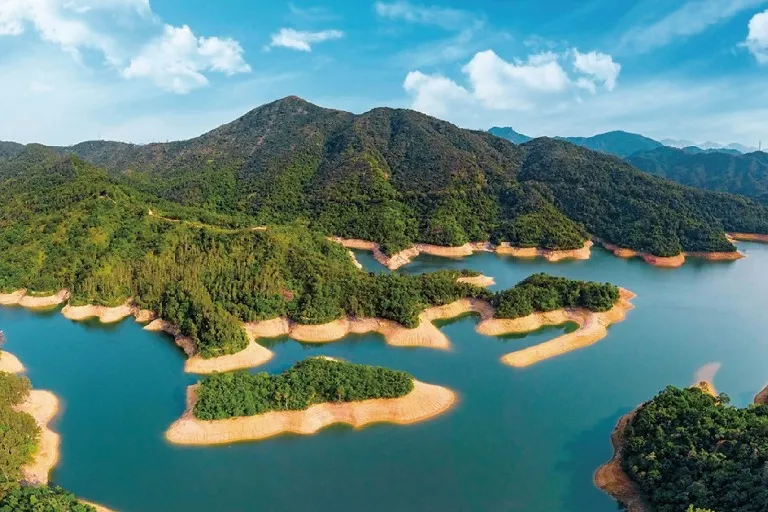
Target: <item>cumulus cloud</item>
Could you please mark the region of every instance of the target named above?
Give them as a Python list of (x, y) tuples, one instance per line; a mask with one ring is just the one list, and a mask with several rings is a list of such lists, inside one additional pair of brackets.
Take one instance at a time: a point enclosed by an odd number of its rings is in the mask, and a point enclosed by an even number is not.
[[(187, 25), (179, 28), (158, 24), (158, 18), (152, 12), (149, 0), (0, 0), (0, 36), (18, 36), (33, 28), (42, 40), (57, 45), (79, 59), (81, 49), (97, 50), (103, 54), (110, 68), (120, 72), (124, 78), (147, 77), (163, 88), (176, 93), (185, 93), (209, 83), (204, 72), (220, 72), (228, 75), (251, 71), (244, 59), (242, 47), (234, 39), (213, 37), (196, 37)], [(115, 26), (115, 20), (125, 21), (132, 15), (131, 21), (140, 21), (141, 25), (127, 24)], [(162, 35), (148, 42), (145, 37), (163, 27)], [(124, 32), (137, 27), (137, 33)], [(136, 34), (142, 35), (136, 41)]]
[(288, 28), (282, 28), (279, 32), (271, 36), (271, 42), (267, 47), (283, 47), (306, 52), (312, 52), (312, 44), (319, 43), (327, 41), (340, 39), (344, 37), (344, 33), (338, 30), (327, 30), (315, 32), (299, 31)]
[[(576, 98), (578, 89), (586, 89), (596, 94), (600, 88), (610, 91), (616, 87), (621, 67), (609, 55), (598, 52), (580, 53), (576, 48), (560, 54), (549, 52), (530, 55), (525, 59), (504, 60), (491, 50), (479, 52), (461, 69), (467, 81), (465, 86), (441, 75), (428, 75), (416, 70), (409, 73), (404, 83), (405, 90), (411, 95), (413, 108), (432, 115), (442, 115), (455, 109), (465, 108), (469, 105), (497, 111), (530, 111), (544, 103), (550, 104), (567, 99), (569, 93)], [(569, 74), (563, 66), (563, 61), (572, 61), (574, 75)]]
[(751, 19), (748, 27), (749, 31), (745, 44), (760, 64), (768, 64), (768, 10), (754, 15)]
[(173, 92), (183, 94), (208, 84), (208, 80), (203, 73), (207, 71), (221, 72), (230, 75), (252, 71), (250, 67), (243, 59), (243, 49), (235, 40), (228, 39), (197, 37), (188, 26), (175, 27), (166, 24), (163, 35), (145, 46), (123, 71), (123, 76), (127, 78), (150, 78), (160, 87)]
[[(578, 49), (573, 49), (573, 55), (574, 61), (573, 65), (576, 70), (590, 77), (587, 81), (592, 81), (593, 87), (595, 82), (600, 82), (608, 91), (612, 91), (616, 86), (618, 76), (621, 70), (621, 65), (615, 62), (611, 56), (604, 53), (593, 51), (583, 54), (578, 51)], [(589, 88), (594, 92), (594, 87)], [(584, 78), (579, 79), (584, 81)]]

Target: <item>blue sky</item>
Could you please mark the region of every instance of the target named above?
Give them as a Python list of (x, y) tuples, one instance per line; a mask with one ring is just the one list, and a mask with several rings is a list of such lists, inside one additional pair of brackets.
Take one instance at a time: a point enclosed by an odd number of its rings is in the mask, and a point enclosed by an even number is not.
[(0, 139), (63, 145), (96, 138), (141, 142), (162, 141), (196, 136), (259, 105), (294, 93), (326, 107), (362, 112), (378, 106), (414, 108), (469, 128), (509, 126), (529, 135), (589, 135), (618, 128), (657, 137), (755, 145), (768, 137), (768, 0), (549, 0), (423, 1), (381, 0), (297, 0), (293, 2), (225, 0), (0, 0)]

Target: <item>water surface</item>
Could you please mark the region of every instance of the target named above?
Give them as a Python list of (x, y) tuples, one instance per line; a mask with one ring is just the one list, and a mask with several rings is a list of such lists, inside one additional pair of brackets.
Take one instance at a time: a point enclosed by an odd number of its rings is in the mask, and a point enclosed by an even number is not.
[[(7, 348), (22, 360), (35, 387), (53, 390), (63, 401), (62, 413), (53, 425), (62, 435), (62, 457), (52, 480), (81, 496), (126, 512), (184, 510), (416, 511), (614, 512), (617, 504), (592, 486), (592, 471), (611, 456), (609, 435), (618, 417), (669, 384), (689, 385), (697, 368), (711, 361), (723, 362), (715, 384), (742, 406), (768, 381), (768, 347), (763, 320), (768, 304), (768, 245), (739, 244), (749, 257), (734, 263), (689, 263), (679, 269), (657, 269), (637, 260), (623, 260), (597, 249), (589, 261), (552, 264), (541, 260), (523, 261), (482, 253), (459, 261), (422, 256), (401, 271), (415, 273), (444, 268), (472, 268), (497, 279), (497, 290), (508, 287), (535, 272), (612, 282), (639, 294), (625, 322), (611, 327), (607, 338), (592, 347), (524, 369), (505, 367), (497, 361), (502, 354), (555, 337), (563, 328), (548, 328), (524, 337), (491, 338), (474, 333), (477, 317), (466, 316), (440, 327), (454, 344), (451, 352), (387, 347), (379, 335), (352, 336), (322, 347), (282, 339), (269, 343), (277, 356), (262, 368), (275, 373), (310, 355), (326, 355), (408, 371), (421, 380), (450, 387), (459, 393), (459, 403), (452, 411), (429, 422), (410, 426), (376, 425), (357, 431), (347, 427), (331, 427), (313, 436), (284, 436), (261, 442), (206, 448), (173, 447), (163, 440), (164, 431), (184, 410), (185, 387), (197, 379), (183, 373), (183, 355), (166, 336), (144, 331), (130, 319), (113, 326), (68, 321), (56, 312), (41, 314), (17, 308), (0, 308), (0, 327), (8, 336)], [(370, 270), (383, 270), (369, 255), (360, 252), (359, 259)]]

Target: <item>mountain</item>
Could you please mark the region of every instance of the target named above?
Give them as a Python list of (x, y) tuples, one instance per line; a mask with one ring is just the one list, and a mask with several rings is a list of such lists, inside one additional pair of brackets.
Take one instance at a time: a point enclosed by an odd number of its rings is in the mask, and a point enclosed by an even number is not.
[(734, 149), (721, 148), (717, 149), (703, 149), (697, 146), (687, 146), (687, 147), (679, 148), (686, 153), (691, 154), (714, 153), (723, 153), (732, 155), (737, 156), (742, 155), (742, 152)]
[(533, 139), (526, 135), (521, 134), (517, 132), (510, 127), (492, 127), (488, 132), (492, 134), (510, 141), (516, 144), (522, 144)]
[(666, 146), (678, 148), (682, 148), (696, 146), (696, 143), (688, 140), (668, 139), (664, 139), (659, 142)]
[(727, 152), (733, 154), (737, 153), (742, 154), (758, 151), (759, 148), (751, 147), (736, 143), (732, 143), (725, 145), (710, 141), (699, 144), (686, 140), (663, 139), (661, 142), (663, 145), (681, 149), (694, 148), (698, 148), (707, 151), (718, 151)]
[[(199, 217), (217, 215), (254, 224), (304, 223), (324, 234), (378, 241), (389, 254), (418, 242), (455, 246), (477, 241), (508, 242), (516, 246), (567, 249), (580, 248), (590, 235), (621, 246), (668, 257), (683, 251), (734, 251), (723, 230), (768, 234), (768, 208), (733, 195), (690, 189), (640, 171), (618, 158), (554, 139), (539, 138), (518, 146), (486, 132), (461, 129), (449, 123), (409, 110), (378, 108), (360, 115), (322, 108), (293, 96), (259, 107), (236, 120), (196, 138), (185, 141), (141, 146), (108, 142), (87, 142), (68, 148), (49, 148), (51, 152), (75, 154), (106, 170), (110, 178), (155, 199), (178, 203)], [(0, 164), (0, 176), (15, 166), (10, 161)], [(28, 155), (20, 154), (14, 160), (32, 158)]]
[(759, 152), (744, 155), (727, 153), (721, 150), (692, 152), (687, 148), (683, 150), (667, 147), (663, 147), (651, 151), (634, 154), (627, 158), (628, 162), (641, 170), (670, 179), (682, 184), (712, 190), (728, 192), (751, 197), (762, 202), (768, 202), (768, 154)]
[(24, 148), (24, 145), (13, 142), (0, 141), (0, 159), (6, 159), (14, 156), (21, 152)]
[(648, 151), (662, 146), (663, 145), (659, 142), (641, 135), (622, 131), (613, 131), (589, 137), (562, 137), (562, 139), (577, 145), (585, 147), (593, 150), (616, 155), (620, 157), (625, 157), (641, 151)]

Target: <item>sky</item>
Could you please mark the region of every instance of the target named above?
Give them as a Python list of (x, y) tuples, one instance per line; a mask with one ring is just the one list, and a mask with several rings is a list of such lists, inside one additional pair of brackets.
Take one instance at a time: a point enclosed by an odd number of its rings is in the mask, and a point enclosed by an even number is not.
[(474, 130), (506, 125), (528, 135), (587, 136), (619, 128), (656, 138), (756, 145), (760, 139), (768, 143), (768, 0), (482, 0), (378, 0), (217, 0), (0, 0), (0, 140), (65, 145), (98, 138), (143, 143), (195, 137), (260, 105), (293, 94), (323, 106), (360, 113), (379, 106), (415, 109)]

